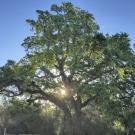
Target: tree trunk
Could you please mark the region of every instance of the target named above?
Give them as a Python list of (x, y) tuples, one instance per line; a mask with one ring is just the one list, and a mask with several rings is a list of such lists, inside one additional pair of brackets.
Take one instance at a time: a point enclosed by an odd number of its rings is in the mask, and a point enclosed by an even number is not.
[(74, 102), (74, 107), (72, 111), (75, 111), (73, 112), (64, 112), (65, 118), (65, 123), (64, 128), (65, 126), (65, 132), (67, 132), (62, 135), (84, 135), (82, 128), (82, 116), (81, 107), (81, 103), (77, 101)]
[(64, 117), (64, 129), (62, 135), (84, 135), (82, 130), (81, 119), (81, 115), (80, 117), (77, 113), (77, 116), (76, 114), (72, 117), (68, 117), (66, 114)]
[(75, 111), (74, 120), (74, 128), (75, 126), (74, 131), (74, 135), (84, 135), (82, 128), (82, 121), (81, 108), (79, 108)]
[(62, 130), (61, 135), (74, 135), (73, 128), (73, 124), (72, 117), (70, 112), (64, 112), (64, 119), (63, 126)]

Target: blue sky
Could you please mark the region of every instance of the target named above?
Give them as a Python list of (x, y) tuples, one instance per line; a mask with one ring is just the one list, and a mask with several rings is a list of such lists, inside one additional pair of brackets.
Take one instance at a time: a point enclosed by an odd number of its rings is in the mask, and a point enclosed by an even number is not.
[[(0, 66), (4, 65), (8, 59), (12, 59), (17, 61), (22, 57), (25, 55), (24, 49), (21, 46), (22, 41), (23, 43), (24, 38), (30, 35), (30, 27), (26, 24), (25, 20), (31, 18), (36, 18), (36, 15), (35, 10), (40, 9), (47, 10), (50, 8), (51, 4), (55, 3), (60, 4), (62, 0), (0, 0)], [(113, 34), (117, 32), (126, 32), (129, 34), (131, 41), (132, 45), (135, 41), (135, 0), (67, 0), (71, 2), (76, 6), (88, 11), (93, 14), (97, 22), (100, 26), (100, 31), (106, 33)]]

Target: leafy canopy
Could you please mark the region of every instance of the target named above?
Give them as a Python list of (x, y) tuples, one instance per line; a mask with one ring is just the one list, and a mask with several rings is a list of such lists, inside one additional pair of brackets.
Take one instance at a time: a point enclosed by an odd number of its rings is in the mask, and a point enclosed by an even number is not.
[[(113, 35), (104, 35), (99, 32), (99, 28), (92, 14), (75, 7), (70, 3), (63, 3), (60, 6), (56, 5), (51, 5), (51, 11), (45, 11), (37, 10), (38, 18), (35, 20), (27, 20), (34, 32), (33, 36), (30, 36), (25, 39), (22, 45), (26, 51), (26, 56), (17, 63), (13, 61), (8, 61), (6, 65), (0, 68), (0, 92), (5, 94), (8, 96), (16, 96), (24, 94), (28, 100), (32, 102), (38, 99), (48, 100), (64, 110), (71, 108), (78, 103), (81, 108), (85, 107), (90, 101), (100, 107), (104, 113), (115, 113), (116, 116), (119, 111), (122, 115), (122, 108), (130, 108), (134, 104), (135, 82), (135, 56), (131, 50), (128, 36), (126, 33), (122, 33)], [(65, 90), (66, 96), (61, 96), (61, 90)], [(108, 112), (111, 105), (114, 109), (114, 111)]]

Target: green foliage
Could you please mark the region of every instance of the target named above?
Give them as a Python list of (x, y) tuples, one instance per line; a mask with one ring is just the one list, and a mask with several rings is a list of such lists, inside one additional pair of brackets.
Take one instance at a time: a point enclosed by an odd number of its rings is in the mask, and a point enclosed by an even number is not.
[[(54, 122), (57, 122), (57, 120), (55, 117), (55, 116), (44, 114), (42, 114), (42, 108), (40, 104), (38, 105), (30, 105), (22, 100), (20, 100), (16, 98), (13, 98), (8, 101), (9, 102), (4, 103), (5, 106), (1, 106), (0, 114), (2, 114), (0, 117), (0, 119), (4, 121), (1, 121), (0, 122), (0, 132), (3, 131), (4, 128), (6, 128), (8, 133), (15, 134), (25, 133), (26, 134), (37, 134), (44, 135), (45, 131), (47, 135), (55, 135), (55, 130)], [(48, 108), (49, 110), (49, 107)]]
[[(26, 51), (26, 56), (17, 63), (9, 60), (6, 65), (0, 68), (0, 92), (8, 96), (12, 96), (25, 95), (32, 102), (39, 100), (48, 100), (63, 110), (64, 113), (70, 112), (71, 115), (79, 112), (78, 108), (82, 109), (83, 108), (90, 104), (88, 103), (94, 104), (104, 117), (108, 120), (110, 120), (112, 125), (115, 123), (116, 127), (123, 125), (125, 133), (129, 126), (124, 125), (121, 117), (126, 117), (123, 114), (127, 113), (134, 105), (135, 82), (135, 56), (130, 47), (130, 43), (128, 35), (125, 33), (118, 33), (112, 36), (99, 33), (99, 27), (96, 23), (94, 17), (90, 13), (75, 7), (70, 3), (62, 3), (62, 5), (52, 5), (51, 11), (45, 11), (37, 10), (38, 18), (35, 20), (28, 19), (27, 22), (31, 25), (34, 35), (26, 38), (22, 45)], [(61, 98), (62, 96), (60, 93), (61, 88), (65, 90), (66, 94), (65, 98)], [(123, 127), (119, 129), (123, 131)]]

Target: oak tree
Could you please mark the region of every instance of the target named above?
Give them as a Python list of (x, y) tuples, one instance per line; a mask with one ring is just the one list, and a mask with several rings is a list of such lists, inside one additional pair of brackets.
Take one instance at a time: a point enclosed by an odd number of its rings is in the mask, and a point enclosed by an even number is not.
[(130, 46), (128, 35), (126, 33), (122, 33), (113, 35), (104, 35), (99, 32), (99, 26), (97, 25), (93, 15), (88, 12), (75, 7), (70, 3), (62, 3), (62, 5), (52, 5), (50, 11), (45, 11), (37, 10), (38, 18), (35, 20), (27, 20), (31, 27), (33, 32), (33, 35), (26, 38), (22, 45), (26, 51), (26, 56), (18, 62), (10, 61), (4, 66), (0, 68), (0, 92), (8, 96), (14, 96), (25, 95), (30, 103), (36, 100), (45, 100), (49, 101), (58, 107), (63, 111), (67, 122), (67, 126), (65, 129), (65, 133), (72, 135), (72, 134), (83, 135), (82, 126), (83, 109), (90, 104), (94, 104), (96, 106), (101, 108), (104, 107), (104, 113), (112, 105), (116, 105), (119, 109), (120, 106), (126, 106), (126, 101), (131, 104), (135, 103), (133, 101), (135, 89), (135, 85), (134, 81), (135, 77), (135, 56)]

